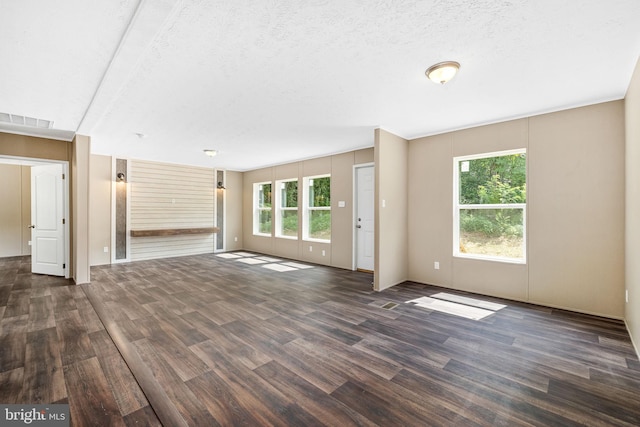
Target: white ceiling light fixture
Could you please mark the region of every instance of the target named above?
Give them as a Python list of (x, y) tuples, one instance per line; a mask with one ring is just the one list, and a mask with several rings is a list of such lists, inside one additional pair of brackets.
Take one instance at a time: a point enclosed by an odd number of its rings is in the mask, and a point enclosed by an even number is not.
[(216, 156), (218, 152), (216, 150), (210, 149), (205, 149), (204, 152), (207, 156), (212, 157)]
[(426, 70), (425, 74), (432, 82), (440, 84), (444, 84), (451, 80), (456, 74), (460, 67), (460, 63), (453, 61), (445, 61), (433, 65)]

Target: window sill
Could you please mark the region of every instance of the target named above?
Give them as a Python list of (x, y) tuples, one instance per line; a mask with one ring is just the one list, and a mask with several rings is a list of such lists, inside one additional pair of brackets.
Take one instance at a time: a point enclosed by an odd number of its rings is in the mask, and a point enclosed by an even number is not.
[(331, 242), (331, 240), (318, 239), (308, 238), (303, 238), (303, 241), (308, 242), (323, 243), (330, 244)]
[(453, 254), (454, 258), (475, 260), (484, 261), (496, 262), (509, 264), (513, 264), (526, 265), (527, 263), (526, 259), (519, 259), (499, 257), (484, 256), (478, 255), (464, 254), (456, 253), (458, 254)]

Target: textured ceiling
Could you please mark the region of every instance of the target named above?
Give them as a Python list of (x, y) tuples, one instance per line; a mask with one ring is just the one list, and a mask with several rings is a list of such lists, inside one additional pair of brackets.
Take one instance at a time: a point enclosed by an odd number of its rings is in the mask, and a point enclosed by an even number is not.
[[(373, 146), (373, 128), (382, 127), (407, 139), (544, 112), (623, 98), (640, 51), (640, 0), (535, 0), (423, 0), (405, 1), (341, 0), (291, 1), (271, 0), (140, 0), (101, 1), (69, 0), (56, 2), (0, 0), (0, 111), (54, 121), (54, 130), (40, 130), (38, 134), (68, 139), (76, 132), (91, 136), (93, 153), (241, 170)], [(445, 59), (461, 62), (460, 74), (446, 86), (434, 85), (423, 76), (426, 68)], [(29, 133), (29, 129), (0, 125), (0, 130)], [(202, 153), (207, 147), (220, 151), (213, 159)]]

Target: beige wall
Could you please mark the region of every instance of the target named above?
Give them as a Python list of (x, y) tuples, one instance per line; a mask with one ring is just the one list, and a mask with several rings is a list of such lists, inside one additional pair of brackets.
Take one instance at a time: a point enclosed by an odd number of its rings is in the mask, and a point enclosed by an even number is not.
[[(111, 219), (112, 215), (111, 204), (112, 198), (111, 193), (114, 180), (112, 176), (112, 158), (109, 156), (95, 155), (91, 155), (90, 182), (90, 206), (89, 210), (90, 222), (90, 249), (89, 258), (91, 266), (109, 264), (111, 263)], [(103, 251), (106, 246), (107, 252)]]
[(408, 276), (408, 188), (408, 177), (409, 145), (407, 141), (381, 129), (376, 129), (374, 146), (375, 160), (375, 224), (374, 289), (380, 291), (407, 280)]
[(625, 197), (626, 203), (626, 239), (625, 243), (626, 251), (626, 261), (625, 265), (626, 279), (625, 285), (629, 296), (629, 302), (625, 304), (625, 319), (637, 352), (640, 357), (640, 223), (640, 170), (638, 166), (640, 162), (640, 60), (638, 60), (625, 100), (626, 162), (626, 193)]
[(0, 132), (0, 154), (9, 156), (68, 161), (70, 160), (70, 152), (71, 144), (65, 141), (11, 134)]
[(71, 267), (72, 277), (77, 285), (90, 282), (89, 254), (90, 250), (89, 187), (90, 177), (90, 137), (77, 134), (71, 145), (71, 204), (70, 209), (73, 220), (71, 226)]
[(30, 167), (8, 164), (0, 164), (0, 182), (4, 183), (0, 188), (0, 257), (28, 255), (31, 253), (29, 243), (31, 232), (29, 228), (31, 215), (30, 210)]
[(31, 255), (31, 247), (30, 243), (31, 239), (31, 228), (27, 227), (31, 224), (31, 168), (24, 165), (21, 169), (21, 194), (22, 228), (21, 227), (22, 235), (22, 255)]
[[(409, 200), (408, 275), (410, 280), (458, 289), (617, 318), (623, 317), (624, 201), (624, 144), (623, 103), (617, 101), (413, 140), (409, 142)], [(527, 148), (528, 168), (527, 245), (528, 261), (526, 265), (465, 259), (453, 257), (452, 226), (453, 157), (515, 148)], [(435, 270), (434, 261), (440, 262), (440, 270)]]
[[(243, 248), (247, 250), (347, 269), (353, 268), (353, 166), (357, 164), (369, 163), (373, 161), (373, 148), (324, 157), (245, 172), (243, 178), (243, 220), (242, 224), (243, 236)], [(276, 180), (296, 178), (299, 180), (299, 200), (302, 200), (302, 181), (304, 177), (331, 174), (331, 196), (332, 218), (331, 243), (317, 242), (279, 238), (273, 236), (261, 236), (253, 235), (253, 183), (270, 182), (274, 185)], [(339, 207), (340, 200), (345, 202), (345, 207)], [(302, 236), (302, 231), (299, 227), (299, 236)]]
[(225, 222), (225, 234), (226, 242), (225, 247), (227, 251), (239, 250), (242, 249), (243, 241), (242, 213), (243, 209), (243, 173), (232, 171), (226, 171), (225, 192), (225, 207), (226, 211)]

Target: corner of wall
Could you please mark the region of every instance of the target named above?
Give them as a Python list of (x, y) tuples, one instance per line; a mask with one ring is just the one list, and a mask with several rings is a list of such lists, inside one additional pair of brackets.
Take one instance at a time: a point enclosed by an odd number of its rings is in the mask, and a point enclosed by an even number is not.
[(409, 142), (382, 129), (375, 129), (375, 135), (374, 157), (375, 163), (375, 234), (374, 289), (380, 291), (406, 281), (408, 276), (408, 174), (408, 152)]
[(640, 247), (638, 243), (640, 239), (640, 183), (640, 172), (637, 167), (640, 162), (640, 60), (639, 58), (624, 101), (625, 115), (625, 253), (625, 292), (628, 296), (628, 302), (625, 302), (625, 322), (637, 354), (640, 359), (640, 266), (637, 261), (640, 257)]

